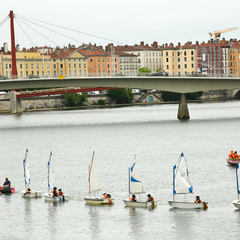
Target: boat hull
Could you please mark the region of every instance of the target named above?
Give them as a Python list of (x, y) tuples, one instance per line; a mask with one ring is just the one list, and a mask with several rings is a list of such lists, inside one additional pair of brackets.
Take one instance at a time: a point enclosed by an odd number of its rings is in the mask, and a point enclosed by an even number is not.
[[(88, 197), (83, 199), (87, 202), (85, 203), (97, 205), (106, 204), (110, 204), (109, 201), (109, 199), (107, 198), (104, 199), (91, 197)], [(114, 203), (114, 199), (111, 199), (112, 203), (113, 205)]]
[(168, 201), (168, 202), (170, 206), (170, 207), (184, 209), (204, 209), (207, 207), (203, 205), (207, 204), (203, 202), (202, 203), (198, 203), (184, 202)]
[(226, 159), (229, 165), (234, 166), (236, 166), (240, 161), (240, 160), (234, 160), (229, 157), (226, 158)]
[[(16, 193), (16, 192), (15, 188), (10, 188), (10, 191), (9, 188), (6, 192), (4, 189), (0, 191), (0, 195), (1, 193), (4, 194)], [(0, 190), (2, 187), (3, 186), (0, 186)]]
[(20, 193), (22, 193), (22, 197), (25, 198), (37, 198), (42, 197), (42, 192), (40, 191), (32, 191), (34, 192), (30, 194), (26, 193), (26, 190), (24, 190)]
[(60, 202), (69, 201), (70, 197), (69, 196), (64, 194), (64, 198), (63, 200), (63, 196), (59, 197), (53, 197), (52, 194), (44, 194), (45, 201), (52, 202)]
[(152, 202), (148, 202), (136, 201), (137, 202), (128, 200), (123, 200), (126, 206), (133, 207), (141, 207), (145, 208), (149, 207), (153, 207), (153, 203), (155, 208), (156, 204), (157, 206), (157, 201)]
[(239, 200), (235, 200), (232, 202), (235, 207), (239, 209), (240, 209), (240, 201)]

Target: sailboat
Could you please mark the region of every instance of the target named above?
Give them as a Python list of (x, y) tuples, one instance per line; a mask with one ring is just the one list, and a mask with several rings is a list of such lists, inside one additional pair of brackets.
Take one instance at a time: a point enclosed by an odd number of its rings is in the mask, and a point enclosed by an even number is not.
[(25, 190), (24, 190), (21, 192), (23, 197), (26, 198), (35, 198), (42, 197), (42, 192), (40, 191), (31, 191), (29, 192), (28, 190), (30, 187), (31, 180), (30, 175), (29, 162), (28, 149), (26, 149), (25, 157), (23, 161), (24, 174), (25, 182)]
[(50, 155), (48, 163), (48, 193), (44, 194), (45, 200), (48, 201), (53, 202), (57, 202), (68, 201), (70, 197), (69, 196), (64, 194), (63, 196), (57, 197), (53, 197), (53, 196), (52, 192), (54, 187), (53, 182), (53, 170), (51, 164), (52, 151), (51, 153), (50, 151)]
[(141, 199), (141, 194), (144, 194), (145, 192), (143, 188), (142, 181), (141, 183), (140, 173), (138, 169), (136, 159), (136, 154), (131, 165), (129, 168), (129, 198), (130, 198), (132, 194), (139, 194), (139, 200), (135, 201), (130, 201), (132, 200), (128, 199), (123, 200), (126, 205), (126, 206), (135, 207), (155, 207), (157, 203), (156, 201), (149, 202), (143, 201)]
[(175, 208), (190, 209), (207, 209), (207, 204), (204, 202), (198, 203), (183, 201), (181, 202), (175, 201), (175, 195), (178, 194), (188, 194), (193, 193), (193, 187), (190, 182), (188, 174), (188, 169), (187, 165), (186, 160), (183, 153), (182, 152), (176, 164), (174, 165), (173, 170), (173, 201), (168, 201), (168, 202), (170, 206)]
[[(114, 199), (104, 198), (100, 198), (96, 197), (97, 190), (98, 191), (100, 191), (100, 187), (98, 179), (96, 167), (95, 160), (95, 152), (94, 150), (91, 162), (89, 166), (89, 197), (85, 197), (84, 200), (89, 204), (112, 204), (114, 203)], [(94, 196), (90, 196), (93, 194), (94, 194)]]
[(239, 197), (240, 193), (238, 179), (238, 174), (239, 164), (237, 164), (236, 167), (236, 174), (237, 188), (238, 199), (233, 201), (233, 203), (232, 201), (233, 205), (237, 208), (240, 208), (240, 201)]

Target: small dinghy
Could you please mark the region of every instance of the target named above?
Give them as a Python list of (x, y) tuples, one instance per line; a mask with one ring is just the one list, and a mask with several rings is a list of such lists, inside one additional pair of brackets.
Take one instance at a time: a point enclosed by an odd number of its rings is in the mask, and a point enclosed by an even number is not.
[(232, 202), (235, 207), (240, 209), (240, 197), (239, 199), (240, 192), (239, 187), (239, 183), (238, 179), (239, 181), (238, 174), (239, 164), (237, 164), (236, 167), (236, 177), (237, 187), (237, 191), (238, 199), (233, 201), (234, 202)]
[(235, 160), (231, 158), (228, 156), (226, 159), (227, 163), (232, 166), (234, 166), (238, 165), (238, 164), (240, 161), (240, 160)]
[[(157, 205), (157, 201), (149, 201), (149, 202), (141, 200), (141, 194), (144, 194), (145, 192), (143, 188), (142, 181), (141, 183), (140, 173), (138, 169), (136, 159), (136, 154), (131, 165), (129, 168), (129, 199), (127, 199), (123, 200), (126, 205), (126, 206), (133, 207), (154, 207)], [(130, 199), (131, 195), (136, 195), (134, 194), (139, 194), (139, 199), (136, 200), (138, 201), (131, 201)]]
[[(96, 197), (97, 190), (98, 191), (100, 191), (100, 187), (97, 174), (95, 160), (95, 152), (93, 152), (93, 154), (91, 162), (89, 166), (89, 197), (85, 197), (84, 200), (89, 204), (94, 204), (98, 205), (105, 204), (110, 204), (110, 205), (114, 203), (114, 199), (107, 197), (109, 198), (102, 198)], [(93, 194), (94, 194), (94, 196), (90, 196)]]
[(0, 187), (0, 195), (3, 194), (7, 194), (16, 193), (15, 188), (12, 188), (11, 186), (11, 182), (7, 179), (9, 178), (6, 178), (4, 184), (8, 185), (9, 183), (10, 185), (10, 189), (9, 187), (1, 186)]
[(184, 194), (184, 195), (188, 194), (193, 193), (193, 188), (190, 182), (188, 174), (188, 169), (185, 157), (184, 156), (182, 152), (176, 164), (173, 168), (173, 201), (168, 201), (169, 205), (174, 208), (189, 209), (207, 209), (207, 203), (203, 202), (198, 203), (183, 201), (175, 201), (175, 195), (180, 194)]
[(23, 161), (24, 174), (25, 184), (25, 190), (24, 190), (21, 192), (23, 197), (26, 198), (35, 198), (42, 197), (42, 192), (40, 191), (32, 191), (30, 188), (30, 184), (31, 180), (30, 175), (29, 162), (28, 149), (26, 149), (25, 158)]
[(70, 197), (69, 196), (64, 194), (63, 196), (55, 197), (54, 197), (52, 192), (54, 188), (53, 183), (53, 170), (51, 164), (52, 151), (51, 153), (50, 151), (50, 155), (48, 163), (48, 193), (44, 194), (45, 200), (51, 202), (61, 202), (68, 201)]

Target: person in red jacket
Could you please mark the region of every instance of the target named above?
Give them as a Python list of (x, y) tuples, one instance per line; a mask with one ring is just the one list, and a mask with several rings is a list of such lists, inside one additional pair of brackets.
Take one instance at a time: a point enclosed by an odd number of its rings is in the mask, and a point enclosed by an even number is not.
[(201, 203), (202, 201), (199, 196), (196, 196), (195, 204), (196, 203)]
[(147, 196), (148, 198), (147, 202), (154, 201), (154, 198), (150, 195), (152, 194), (148, 194)]
[(131, 195), (133, 196), (130, 198), (131, 201), (136, 202), (137, 200), (135, 195)]

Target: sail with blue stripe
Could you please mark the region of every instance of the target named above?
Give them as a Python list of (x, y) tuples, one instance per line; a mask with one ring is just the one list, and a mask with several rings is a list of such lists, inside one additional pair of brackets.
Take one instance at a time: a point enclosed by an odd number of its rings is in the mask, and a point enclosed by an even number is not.
[(30, 186), (31, 180), (30, 175), (29, 162), (28, 149), (26, 149), (25, 157), (23, 161), (24, 175), (25, 182), (25, 186), (26, 192)]
[(183, 153), (182, 153), (179, 158), (176, 164), (173, 168), (173, 194), (184, 194), (193, 193), (193, 187), (190, 182), (188, 172), (188, 168), (186, 160)]
[(144, 193), (143, 185), (142, 184), (139, 170), (138, 169), (136, 161), (136, 154), (131, 165), (129, 169), (129, 193), (132, 194), (137, 194)]
[(52, 152), (50, 152), (50, 155), (48, 163), (48, 193), (51, 193), (53, 189), (54, 185), (53, 187), (53, 171), (51, 163)]

